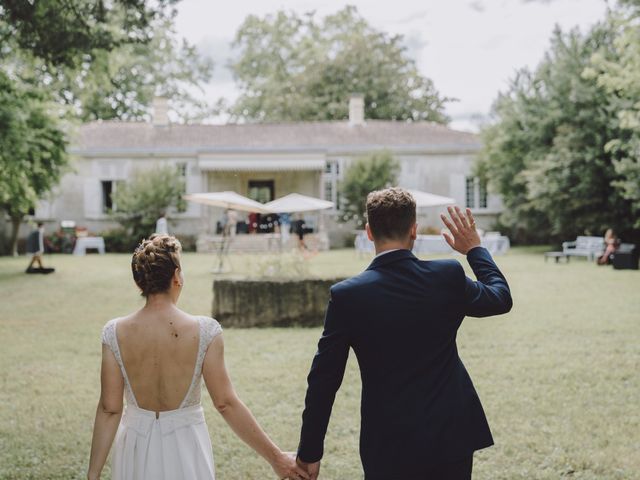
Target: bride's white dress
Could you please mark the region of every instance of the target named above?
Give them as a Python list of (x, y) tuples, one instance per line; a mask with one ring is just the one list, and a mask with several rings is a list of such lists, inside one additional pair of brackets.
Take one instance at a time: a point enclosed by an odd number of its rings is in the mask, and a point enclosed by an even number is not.
[(208, 346), (214, 338), (222, 332), (220, 324), (214, 319), (207, 317), (198, 317), (199, 327), (199, 344), (197, 358), (191, 384), (183, 401), (178, 409), (170, 411), (160, 412), (157, 419), (155, 412), (139, 408), (127, 376), (120, 352), (116, 332), (118, 319), (113, 319), (106, 324), (102, 333), (102, 343), (108, 346), (114, 354), (124, 377), (126, 406), (115, 439), (112, 452), (112, 480), (211, 480), (215, 478), (212, 448), (201, 403), (202, 377), (202, 365)]

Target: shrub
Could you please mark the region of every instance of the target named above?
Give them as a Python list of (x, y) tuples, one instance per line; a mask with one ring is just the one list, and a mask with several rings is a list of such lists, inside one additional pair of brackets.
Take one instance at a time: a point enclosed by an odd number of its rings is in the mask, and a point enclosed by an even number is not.
[(105, 231), (100, 234), (103, 238), (105, 243), (105, 248), (107, 252), (118, 253), (132, 253), (139, 243), (141, 239), (128, 233), (126, 229), (122, 228), (119, 228)]

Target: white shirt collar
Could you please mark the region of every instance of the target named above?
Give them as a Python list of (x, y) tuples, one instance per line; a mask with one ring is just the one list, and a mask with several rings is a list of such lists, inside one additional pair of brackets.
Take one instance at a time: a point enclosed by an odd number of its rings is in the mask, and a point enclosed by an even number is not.
[(374, 258), (374, 259), (386, 254), (396, 251), (400, 250), (402, 249), (389, 249), (391, 250), (386, 250), (377, 254)]

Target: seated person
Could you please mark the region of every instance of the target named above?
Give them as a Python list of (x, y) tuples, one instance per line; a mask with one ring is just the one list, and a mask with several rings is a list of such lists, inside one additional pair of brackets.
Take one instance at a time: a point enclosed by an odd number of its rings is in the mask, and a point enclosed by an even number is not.
[(617, 237), (612, 229), (608, 229), (605, 234), (604, 238), (605, 244), (605, 249), (603, 253), (597, 260), (598, 265), (606, 265), (611, 263), (612, 256), (618, 248), (620, 241)]

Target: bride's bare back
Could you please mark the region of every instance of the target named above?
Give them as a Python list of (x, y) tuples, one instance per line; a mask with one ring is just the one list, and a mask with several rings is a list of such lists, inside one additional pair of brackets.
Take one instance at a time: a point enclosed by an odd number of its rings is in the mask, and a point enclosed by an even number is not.
[[(211, 317), (187, 315), (176, 307), (184, 281), (180, 259), (181, 246), (176, 238), (165, 235), (154, 235), (136, 248), (131, 264), (134, 280), (146, 301), (145, 306), (135, 314), (110, 320), (102, 330), (101, 396), (97, 408), (88, 476), (90, 480), (98, 479), (113, 443), (113, 479), (150, 479), (167, 478), (178, 480), (215, 479), (211, 445), (200, 400), (202, 376), (217, 408), (238, 435), (270, 463), (279, 478), (309, 478), (306, 472), (288, 455), (284, 453), (267, 437), (244, 404), (237, 397), (224, 366), (224, 348), (221, 325)], [(127, 398), (127, 407), (123, 415), (123, 399)]]
[(139, 407), (144, 409), (158, 412), (178, 409), (180, 407), (191, 385), (197, 360), (199, 344), (199, 323), (197, 319), (176, 308), (157, 312), (142, 310), (117, 321), (117, 338), (124, 367), (132, 390)]

